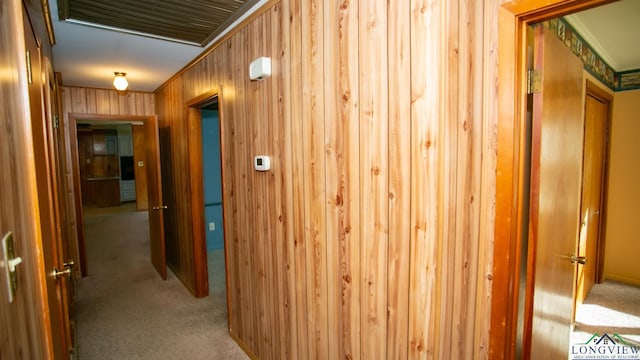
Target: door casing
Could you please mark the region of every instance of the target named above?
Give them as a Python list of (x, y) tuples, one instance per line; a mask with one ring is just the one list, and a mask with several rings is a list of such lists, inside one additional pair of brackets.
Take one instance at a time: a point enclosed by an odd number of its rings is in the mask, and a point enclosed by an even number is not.
[(600, 223), (599, 223), (596, 261), (596, 270), (595, 283), (602, 283), (604, 280), (604, 262), (605, 240), (607, 217), (607, 193), (609, 176), (611, 128), (613, 96), (604, 90), (598, 85), (590, 80), (586, 81), (586, 93), (591, 96), (605, 103), (608, 108), (607, 118), (605, 122), (605, 127), (603, 156), (600, 213)]
[[(197, 297), (203, 297), (209, 295), (206, 249), (205, 218), (204, 217), (204, 191), (202, 161), (202, 148), (201, 109), (217, 101), (220, 107), (220, 120), (223, 116), (222, 109), (220, 105), (220, 95), (221, 91), (213, 90), (204, 93), (186, 102), (185, 106), (187, 110), (189, 155), (189, 166), (191, 214), (193, 229), (193, 235), (192, 244), (193, 248), (194, 278), (194, 295)], [(225, 266), (226, 268), (226, 251), (227, 247), (225, 244)], [(228, 275), (228, 269), (225, 268), (225, 273)], [(229, 306), (229, 302), (227, 298), (227, 306)]]
[(69, 132), (68, 140), (71, 145), (70, 147), (71, 175), (73, 179), (73, 188), (75, 207), (77, 238), (77, 247), (81, 276), (87, 276), (89, 272), (87, 262), (82, 209), (82, 195), (80, 187), (80, 183), (79, 158), (77, 140), (77, 123), (78, 119), (85, 120), (119, 121), (124, 123), (137, 122), (147, 122), (156, 117), (156, 115), (143, 116), (139, 115), (115, 115), (93, 114), (82, 114), (68, 113), (68, 125)]
[(516, 349), (516, 335), (518, 319), (518, 286), (520, 282), (520, 268), (523, 250), (521, 246), (523, 216), (525, 203), (523, 199), (525, 192), (530, 191), (524, 184), (527, 163), (524, 156), (526, 143), (526, 70), (527, 38), (526, 29), (531, 24), (612, 2), (612, 0), (515, 0), (501, 5), (498, 12), (499, 33), (498, 38), (498, 97), (496, 203), (494, 255), (489, 355), (490, 359), (515, 359)]

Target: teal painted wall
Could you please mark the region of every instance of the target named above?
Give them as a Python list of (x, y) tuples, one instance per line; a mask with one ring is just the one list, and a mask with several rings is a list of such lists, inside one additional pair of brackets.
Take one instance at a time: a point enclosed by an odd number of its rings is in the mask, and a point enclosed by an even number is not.
[[(204, 178), (205, 229), (206, 237), (207, 251), (214, 250), (223, 249), (222, 196), (221, 173), (220, 138), (219, 125), (219, 114), (217, 110), (203, 109), (201, 113), (202, 117), (203, 174)], [(215, 223), (215, 230), (210, 230), (210, 223)]]

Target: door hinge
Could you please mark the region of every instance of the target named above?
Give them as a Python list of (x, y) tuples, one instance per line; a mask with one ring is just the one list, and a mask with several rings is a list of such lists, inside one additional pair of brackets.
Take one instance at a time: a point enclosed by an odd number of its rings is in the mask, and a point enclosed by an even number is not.
[(53, 118), (53, 127), (54, 129), (58, 129), (59, 127), (59, 119), (58, 115), (54, 115)]
[(527, 76), (527, 94), (532, 94), (541, 92), (542, 88), (542, 69), (529, 69)]

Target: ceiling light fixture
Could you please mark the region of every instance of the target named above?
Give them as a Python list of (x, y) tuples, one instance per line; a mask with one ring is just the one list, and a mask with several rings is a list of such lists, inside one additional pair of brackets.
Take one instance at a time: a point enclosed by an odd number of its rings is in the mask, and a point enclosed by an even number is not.
[(126, 73), (122, 72), (114, 72), (115, 76), (113, 82), (114, 87), (119, 91), (124, 91), (126, 90), (128, 86), (128, 82), (126, 78)]

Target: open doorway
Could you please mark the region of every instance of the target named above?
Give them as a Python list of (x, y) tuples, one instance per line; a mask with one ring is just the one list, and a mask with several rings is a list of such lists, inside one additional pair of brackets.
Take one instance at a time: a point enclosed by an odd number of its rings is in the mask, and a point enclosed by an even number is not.
[[(527, 78), (532, 85), (541, 74), (533, 70), (528, 77), (524, 59), (530, 51), (523, 39), (528, 38), (524, 32), (529, 25), (566, 15), (572, 11), (585, 9), (607, 2), (587, 0), (570, 4), (566, 1), (544, 2), (538, 0), (522, 6), (504, 5), (500, 23), (500, 93), (501, 111), (499, 123), (498, 170), (496, 225), (496, 270), (509, 269), (510, 273), (494, 287), (493, 296), (496, 300), (492, 309), (492, 351), (504, 353), (506, 357), (513, 357), (520, 351), (523, 358), (566, 357), (569, 349), (569, 336), (572, 325), (571, 310), (573, 306), (574, 270), (582, 256), (574, 251), (559, 248), (558, 244), (566, 240), (568, 234), (577, 243), (580, 221), (581, 190), (579, 186), (544, 197), (537, 192), (530, 192), (533, 184), (545, 182), (545, 174), (531, 175), (531, 183), (527, 172), (540, 172), (527, 161), (540, 154), (528, 155), (527, 148), (546, 137), (531, 138), (527, 132), (529, 121), (527, 105), (527, 90), (535, 92), (536, 86), (523, 86)], [(558, 133), (551, 148), (537, 165), (547, 165), (547, 175), (553, 175), (560, 166), (556, 159), (565, 153), (563, 146), (570, 142), (581, 145), (572, 158), (573, 164), (581, 162), (584, 128), (575, 119), (583, 121), (584, 80), (575, 81), (571, 78), (571, 94), (580, 101), (573, 102), (571, 119), (577, 127), (558, 132), (565, 124), (565, 113), (550, 111), (545, 107), (533, 105), (534, 112), (543, 110), (556, 116), (547, 131)], [(539, 201), (539, 207), (530, 211), (548, 212), (546, 222), (558, 221), (557, 216), (548, 209), (566, 205), (568, 196), (571, 200), (571, 220), (558, 222), (558, 226), (569, 224), (575, 229), (560, 235), (551, 225), (543, 235), (528, 225), (539, 220), (529, 213), (529, 202)], [(525, 290), (537, 294), (528, 301), (539, 301), (539, 307), (516, 310), (523, 299), (510, 289), (518, 289), (523, 277), (534, 277)], [(558, 279), (560, 268), (566, 269), (569, 281), (564, 283), (562, 290), (538, 285), (538, 278)], [(542, 85), (544, 89), (552, 89), (557, 99), (569, 92), (564, 81), (565, 70), (555, 74), (563, 81)], [(540, 316), (536, 331), (516, 337), (519, 328), (526, 325), (526, 310), (532, 316)], [(582, 182), (582, 168), (576, 169), (557, 180), (571, 179), (572, 186)], [(572, 36), (562, 39), (569, 49), (585, 50), (584, 45)], [(538, 243), (525, 242), (532, 233), (540, 238), (549, 238), (552, 242), (541, 248)], [(514, 303), (507, 305), (504, 311), (499, 309), (501, 294), (509, 294)], [(558, 55), (563, 47), (546, 52), (554, 55), (546, 63), (559, 63)], [(565, 35), (568, 28), (559, 26), (546, 34)], [(584, 53), (590, 64), (602, 64), (587, 52), (580, 52), (579, 59)], [(556, 316), (548, 316), (542, 309), (559, 309), (565, 309)], [(611, 259), (610, 248), (606, 246), (605, 263)], [(611, 143), (614, 147), (617, 141), (614, 126)], [(628, 174), (632, 165), (628, 162), (622, 172)], [(493, 341), (501, 338), (499, 331), (504, 329), (505, 341)], [(550, 260), (540, 264), (534, 261), (536, 257)], [(571, 69), (583, 69), (583, 64), (579, 63)], [(609, 221), (618, 217), (609, 211)], [(625, 189), (629, 198), (634, 187)], [(593, 216), (601, 214), (593, 207)], [(536, 350), (536, 356), (531, 355), (532, 348)], [(607, 242), (612, 238), (606, 231)], [(502, 257), (502, 250), (510, 256)], [(542, 78), (548, 78), (546, 69)], [(608, 196), (613, 187), (610, 182)], [(617, 257), (613, 262), (620, 262), (621, 258)], [(548, 36), (543, 37), (546, 45)], [(524, 349), (518, 347), (524, 342)], [(524, 273), (516, 270), (525, 269)]]
[(223, 200), (224, 188), (222, 169), (222, 156), (224, 149), (221, 134), (224, 119), (219, 95), (215, 90), (204, 94), (186, 102), (188, 127), (190, 195), (192, 213), (194, 262), (195, 274), (195, 295), (199, 297), (208, 296), (214, 299), (216, 306), (225, 308), (225, 315), (229, 324), (229, 301), (227, 261), (228, 261), (227, 244), (224, 234), (225, 221)]
[(100, 209), (120, 207), (124, 210), (143, 211), (148, 209), (144, 146), (144, 133), (141, 122), (117, 121), (78, 120), (76, 132), (78, 143), (78, 166), (80, 173), (83, 212), (100, 213)]
[(637, 33), (637, 23), (626, 21), (626, 13), (640, 13), (639, 3), (626, 0), (546, 21), (545, 25), (583, 62), (585, 82), (583, 100), (584, 118), (583, 155), (579, 236), (576, 252), (577, 259), (573, 297), (574, 301), (571, 343), (583, 343), (595, 334), (619, 335), (621, 340), (638, 343), (640, 335), (640, 303), (637, 299), (640, 282), (640, 272), (633, 270), (633, 263), (620, 249), (627, 249), (633, 252), (634, 246), (633, 224), (624, 219), (634, 196), (633, 188), (638, 170), (628, 153), (637, 153), (638, 148), (626, 133), (636, 133), (637, 127), (632, 126), (625, 112), (637, 113), (638, 107), (625, 98), (640, 99), (640, 95), (633, 95), (634, 87), (623, 84), (624, 73), (639, 73), (640, 59), (638, 52), (624, 52), (624, 42), (607, 41), (604, 32), (613, 31), (624, 35)]
[(209, 295), (226, 302), (226, 270), (225, 266), (222, 194), (221, 159), (220, 136), (220, 121), (218, 101), (216, 100), (200, 109), (201, 119), (202, 168), (203, 180), (206, 245), (206, 252), (208, 276)]
[[(71, 173), (73, 180), (74, 203), (78, 236), (78, 248), (81, 276), (87, 276), (88, 268), (83, 223), (83, 204), (87, 203), (99, 208), (105, 208), (122, 203), (123, 198), (132, 197), (131, 188), (126, 186), (131, 184), (131, 174), (135, 179), (137, 171), (140, 183), (137, 187), (140, 194), (144, 190), (146, 194), (138, 197), (147, 201), (150, 257), (151, 262), (161, 277), (166, 280), (166, 264), (164, 230), (164, 211), (168, 208), (163, 202), (161, 191), (160, 162), (158, 139), (158, 126), (156, 116), (121, 116), (74, 114), (69, 113), (68, 118)], [(117, 127), (122, 127), (123, 136), (119, 137)], [(121, 183), (125, 184), (122, 194), (120, 190)], [(83, 200), (83, 196), (92, 198), (88, 200)], [(127, 125), (131, 126), (130, 136)]]

